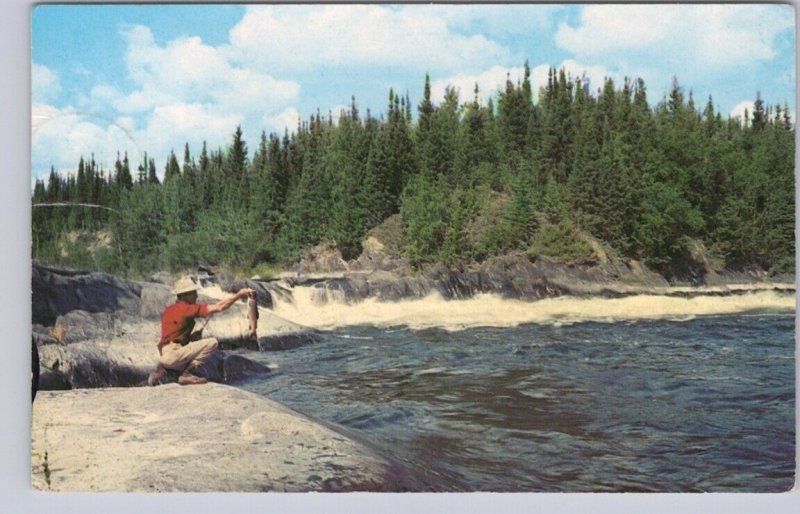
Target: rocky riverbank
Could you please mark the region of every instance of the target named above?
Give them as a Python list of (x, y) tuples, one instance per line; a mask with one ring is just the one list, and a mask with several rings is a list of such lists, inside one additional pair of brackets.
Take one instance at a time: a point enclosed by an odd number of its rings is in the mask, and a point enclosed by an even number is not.
[[(149, 373), (154, 370), (157, 363), (156, 343), (160, 335), (160, 318), (163, 308), (174, 301), (169, 278), (163, 283), (156, 281), (138, 282), (128, 281), (103, 273), (62, 270), (34, 264), (32, 280), (33, 339), (38, 348), (41, 368), (40, 388), (44, 390), (101, 387), (123, 387), (144, 385)], [(200, 301), (213, 302), (245, 285), (256, 289), (259, 300), (259, 337), (256, 342), (249, 339), (245, 303), (237, 304), (227, 311), (210, 318), (203, 332), (205, 336), (218, 338), (223, 349), (203, 369), (204, 374), (213, 382), (231, 383), (255, 373), (265, 373), (269, 370), (237, 353), (237, 349), (272, 350), (285, 349), (315, 342), (319, 338), (314, 332), (271, 315), (272, 295), (263, 285), (250, 281), (223, 281), (224, 291), (216, 279), (206, 275), (196, 278), (205, 286), (201, 291)]]
[(183, 387), (173, 384), (152, 388), (106, 388), (39, 393), (33, 406), (32, 431), (32, 485), (42, 491), (75, 492), (253, 492), (276, 491), (419, 491), (438, 489), (434, 483), (423, 480), (361, 443), (269, 399), (228, 386), (210, 383), (203, 386)]
[(283, 274), (281, 283), (290, 288), (300, 286), (313, 287), (316, 302), (323, 303), (332, 300), (356, 303), (371, 297), (385, 302), (425, 297), (434, 292), (449, 300), (465, 299), (480, 294), (493, 294), (509, 299), (532, 301), (563, 296), (586, 297), (616, 297), (643, 294), (673, 294), (676, 286), (682, 287), (683, 291), (703, 293), (712, 290), (719, 294), (733, 293), (744, 288), (794, 290), (794, 276), (769, 277), (762, 271), (716, 271), (710, 268), (697, 267), (695, 279), (689, 282), (671, 282), (648, 268), (641, 262), (632, 260), (606, 259), (593, 265), (564, 263), (542, 258), (532, 261), (524, 254), (493, 258), (473, 268), (454, 270), (440, 264), (415, 272), (402, 265), (377, 269), (365, 268), (360, 261), (346, 262), (324, 253), (303, 262), (293, 271)]
[(162, 309), (174, 300), (169, 284), (173, 278), (136, 283), (101, 273), (69, 271), (34, 265), (32, 278), (33, 306), (33, 341), (39, 352), (41, 376), (32, 414), (32, 481), (34, 488), (46, 491), (114, 491), (118, 492), (191, 491), (393, 491), (442, 489), (375, 451), (338, 427), (329, 426), (267, 399), (227, 385), (271, 370), (245, 356), (241, 350), (276, 351), (319, 341), (315, 332), (269, 314), (273, 294), (263, 284), (201, 275), (194, 278), (202, 284), (200, 301), (214, 301), (244, 286), (255, 287), (259, 301), (259, 336), (256, 342), (250, 340), (244, 303), (210, 318), (203, 335), (219, 338), (222, 349), (200, 370), (212, 383), (184, 388), (173, 383), (142, 388), (157, 362), (156, 342), (160, 333), (159, 320)]
[[(320, 252), (275, 280), (264, 281), (209, 274), (205, 269), (194, 277), (203, 286), (200, 301), (214, 301), (242, 287), (252, 287), (257, 293), (260, 316), (258, 341), (249, 340), (244, 302), (210, 319), (203, 334), (218, 338), (224, 350), (203, 370), (211, 381), (229, 383), (268, 370), (236, 353), (238, 348), (260, 351), (285, 350), (320, 340), (314, 331), (275, 316), (271, 309), (276, 301), (292, 303), (294, 287), (311, 287), (316, 304), (336, 301), (354, 304), (370, 298), (388, 302), (423, 298), (435, 292), (446, 300), (466, 299), (482, 293), (527, 301), (564, 296), (593, 296), (616, 297), (640, 294), (734, 294), (743, 288), (794, 290), (794, 277), (770, 277), (759, 271), (741, 272), (714, 271), (710, 266), (697, 268), (700, 288), (688, 286), (676, 293), (675, 285), (639, 262), (607, 259), (593, 265), (573, 265), (540, 258), (533, 262), (524, 255), (511, 255), (490, 259), (474, 269), (453, 270), (440, 265), (416, 272), (374, 249), (352, 262), (344, 262), (337, 253)], [(155, 342), (159, 335), (159, 322), (162, 309), (174, 300), (169, 288), (174, 277), (158, 277), (146, 282), (131, 282), (104, 273), (71, 271), (33, 265), (33, 338), (39, 349), (42, 368), (41, 389), (57, 389), (142, 385), (156, 364)]]
[[(485, 293), (529, 301), (560, 296), (620, 296), (638, 294), (673, 294), (673, 285), (638, 262), (609, 261), (588, 267), (517, 256), (495, 258), (474, 269), (452, 270), (439, 265), (416, 273), (395, 262), (373, 259), (382, 266), (352, 265), (336, 259), (318, 260), (313, 268), (297, 269), (271, 281), (240, 279), (200, 272), (193, 278), (202, 285), (200, 301), (214, 301), (244, 286), (257, 290), (260, 317), (257, 341), (250, 341), (244, 303), (211, 318), (203, 334), (219, 338), (222, 349), (202, 370), (212, 383), (203, 386), (183, 387), (168, 383), (154, 388), (142, 387), (156, 364), (160, 314), (174, 298), (170, 291), (173, 277), (157, 277), (138, 283), (102, 273), (62, 270), (34, 264), (32, 277), (33, 339), (41, 361), (40, 389), (33, 406), (32, 456), (34, 488), (55, 491), (365, 491), (442, 490), (433, 480), (419, 476), (380, 454), (339, 427), (329, 426), (271, 401), (227, 385), (271, 370), (247, 358), (244, 350), (279, 351), (321, 341), (319, 333), (276, 316), (271, 310), (276, 301), (292, 302), (294, 287), (312, 287), (317, 302), (339, 301), (356, 303), (369, 298), (385, 302), (424, 297), (434, 292), (451, 301)], [(707, 271), (700, 285), (717, 287), (716, 294), (734, 294), (737, 287), (794, 289), (794, 277), (769, 277), (756, 272), (735, 274)]]

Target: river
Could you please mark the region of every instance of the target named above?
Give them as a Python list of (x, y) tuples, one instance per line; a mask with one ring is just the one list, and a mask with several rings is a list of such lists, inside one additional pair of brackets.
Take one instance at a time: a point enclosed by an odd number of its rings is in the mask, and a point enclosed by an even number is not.
[(437, 297), (394, 303), (369, 301), (350, 305), (331, 299), (322, 302), (311, 290), (297, 289), (294, 303), (276, 305), (274, 314), (321, 331), (321, 342), (287, 351), (248, 354), (276, 371), (241, 385), (316, 418), (341, 425), (411, 467), (436, 477), (450, 491), (538, 491), (779, 492), (793, 488), (795, 468), (795, 293), (740, 291), (730, 295), (676, 293), (668, 296), (634, 296), (616, 299), (568, 298), (523, 302), (487, 296), (449, 302)]

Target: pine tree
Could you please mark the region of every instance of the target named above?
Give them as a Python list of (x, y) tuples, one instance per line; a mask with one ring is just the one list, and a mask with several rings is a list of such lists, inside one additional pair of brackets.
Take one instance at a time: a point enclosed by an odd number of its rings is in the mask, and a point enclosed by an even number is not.
[(485, 108), (482, 107), (479, 102), (479, 88), (476, 82), (474, 90), (474, 98), (472, 103), (468, 105), (464, 117), (464, 123), (466, 130), (466, 142), (463, 154), (463, 165), (471, 175), (481, 162), (493, 162), (496, 157), (490, 140), (488, 115)]
[(534, 194), (533, 173), (524, 173), (517, 176), (512, 186), (512, 193), (510, 206), (506, 214), (506, 221), (508, 225), (508, 240), (512, 248), (525, 249), (529, 245), (530, 241), (538, 226), (535, 215), (533, 198)]
[(460, 120), (458, 94), (453, 88), (447, 87), (443, 103), (436, 109), (431, 118), (431, 127), (428, 142), (430, 149), (426, 152), (427, 156), (426, 169), (435, 175), (445, 177), (452, 186), (461, 183), (464, 173), (459, 167), (458, 156), (463, 155), (463, 148), (459, 139), (460, 125)]
[(148, 184), (158, 185), (160, 182), (157, 176), (156, 171), (155, 160), (152, 158), (150, 158), (148, 166)]
[(751, 125), (752, 132), (757, 133), (763, 131), (767, 124), (767, 115), (765, 112), (765, 106), (759, 92), (754, 103)]
[(571, 125), (572, 95), (573, 84), (566, 76), (564, 68), (557, 72), (551, 69), (547, 88), (544, 93), (543, 104), (543, 124), (541, 140), (541, 150), (542, 172), (538, 180), (538, 189), (543, 189), (549, 177), (553, 177), (560, 183), (565, 183), (568, 178), (572, 165), (571, 139), (573, 138), (573, 130)]
[(247, 155), (247, 147), (243, 137), (242, 127), (238, 125), (234, 134), (226, 169), (228, 178), (235, 180), (242, 180), (245, 174)]
[(421, 173), (412, 177), (403, 193), (400, 212), (404, 228), (405, 240), (405, 254), (411, 264), (415, 266), (420, 266), (426, 263), (434, 262), (438, 256), (446, 235), (449, 205), (441, 200), (445, 197), (445, 178), (441, 176), (434, 176), (428, 173)]
[(453, 267), (461, 267), (465, 262), (468, 252), (466, 230), (467, 214), (467, 210), (464, 205), (464, 193), (460, 188), (456, 188), (447, 200), (448, 205), (447, 210), (448, 217), (443, 241), (438, 256), (438, 260), (448, 266)]
[(338, 124), (338, 130), (333, 134), (325, 156), (326, 175), (332, 183), (331, 190), (331, 221), (330, 232), (344, 258), (350, 260), (361, 254), (361, 242), (368, 228), (379, 222), (380, 214), (372, 218), (370, 197), (375, 194), (374, 185), (366, 181), (367, 163), (370, 144), (359, 119), (357, 105), (353, 97), (349, 114), (343, 111)]
[(119, 158), (119, 154), (117, 155), (117, 159), (115, 163), (115, 173), (116, 171), (115, 182), (121, 187), (127, 190), (133, 189), (133, 178), (130, 171), (130, 167), (128, 157), (126, 152), (122, 161)]
[(49, 202), (59, 202), (64, 200), (64, 197), (62, 193), (63, 189), (63, 181), (51, 165), (51, 168), (46, 189), (46, 193), (45, 200)]
[(416, 142), (419, 154), (420, 169), (424, 170), (431, 170), (433, 160), (434, 144), (432, 140), (433, 120), (433, 116), (435, 108), (431, 100), (430, 76), (426, 73), (425, 77), (423, 98), (418, 107), (418, 112), (419, 116), (418, 120), (416, 136)]
[[(507, 76), (505, 91), (501, 93), (498, 102), (498, 124), (501, 138), (505, 145), (505, 154), (511, 162), (522, 158), (525, 154), (527, 139), (530, 105), (526, 97), (529, 92), (520, 85), (514, 85)], [(528, 80), (526, 76), (526, 84)]]
[(166, 163), (164, 177), (164, 183), (166, 184), (171, 181), (180, 179), (181, 174), (179, 165), (176, 157), (174, 151), (171, 151)]

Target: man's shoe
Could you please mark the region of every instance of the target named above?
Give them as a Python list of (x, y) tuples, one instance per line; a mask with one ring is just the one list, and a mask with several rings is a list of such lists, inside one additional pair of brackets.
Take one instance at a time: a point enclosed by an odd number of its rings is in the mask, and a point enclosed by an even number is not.
[(158, 385), (166, 373), (166, 369), (160, 364), (158, 364), (157, 369), (149, 375), (148, 380), (148, 386), (154, 386)]
[(205, 384), (208, 380), (204, 377), (197, 376), (187, 372), (183, 372), (178, 379), (178, 383), (181, 385), (194, 385)]

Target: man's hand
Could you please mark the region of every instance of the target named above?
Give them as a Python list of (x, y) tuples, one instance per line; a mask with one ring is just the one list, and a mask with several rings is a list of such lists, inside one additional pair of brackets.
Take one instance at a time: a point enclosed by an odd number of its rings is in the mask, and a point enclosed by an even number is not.
[(242, 288), (244, 289), (240, 289), (237, 293), (237, 298), (239, 299), (250, 298), (254, 298), (255, 296), (255, 292), (253, 289), (249, 288)]

